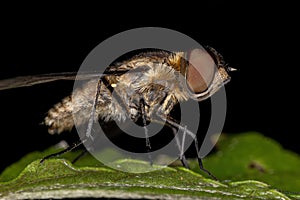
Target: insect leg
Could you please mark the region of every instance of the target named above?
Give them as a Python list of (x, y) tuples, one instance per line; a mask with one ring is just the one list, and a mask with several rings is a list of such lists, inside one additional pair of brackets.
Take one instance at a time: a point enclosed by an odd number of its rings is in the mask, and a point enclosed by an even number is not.
[(76, 163), (79, 159), (83, 157), (88, 151), (86, 148), (76, 157), (75, 158), (74, 160), (73, 158), (72, 164)]
[(178, 123), (170, 117), (168, 116), (166, 117), (160, 114), (157, 114), (160, 118), (164, 120), (171, 125), (181, 130), (184, 130), (184, 132), (192, 137), (194, 141), (197, 155), (198, 165), (199, 163), (199, 168), (210, 176), (215, 180), (219, 180), (217, 178), (206, 169), (204, 168), (200, 154), (198, 145), (198, 141), (196, 135), (190, 131), (190, 130), (186, 128), (186, 126), (184, 127)]
[(78, 142), (77, 142), (65, 149), (56, 153), (51, 154), (47, 156), (46, 156), (40, 160), (40, 163), (42, 163), (46, 160), (53, 157), (59, 156), (63, 154), (71, 151), (82, 145), (85, 141), (86, 143), (86, 140), (82, 140)]
[(88, 123), (87, 129), (86, 132), (86, 137), (92, 139), (90, 140), (94, 140), (93, 136), (91, 134), (93, 124), (94, 120), (95, 113), (98, 100), (100, 92), (101, 86), (101, 79), (99, 79), (97, 83), (97, 89), (95, 98), (93, 102), (92, 109)]
[[(180, 159), (184, 167), (188, 169), (190, 168), (187, 161), (184, 152), (185, 154), (184, 150), (184, 147), (182, 147), (177, 133), (177, 129), (173, 126), (171, 124), (167, 123), (165, 124), (161, 122), (163, 121), (152, 119), (152, 123), (153, 122), (160, 124), (165, 125), (172, 129), (172, 133), (173, 132), (176, 143), (176, 145), (180, 153), (179, 155), (179, 159)], [(185, 132), (184, 134), (186, 134)]]
[[(189, 166), (184, 153), (184, 140), (181, 145), (180, 142), (180, 141), (178, 137), (177, 131), (173, 126), (172, 129), (175, 139), (176, 143), (176, 145), (178, 148), (180, 152), (179, 158), (182, 163), (184, 167), (189, 169)], [(185, 132), (184, 135), (183, 137), (185, 137)]]
[[(92, 127), (94, 120), (94, 118), (96, 107), (98, 100), (100, 92), (101, 84), (101, 79), (99, 79), (99, 81), (97, 83), (97, 90), (96, 94), (95, 99), (93, 102), (91, 114), (89, 119), (87, 128), (85, 137), (90, 139), (93, 140), (93, 138), (91, 134)], [(86, 139), (84, 139), (65, 149), (59, 152), (52, 154), (49, 155), (45, 157), (40, 161), (41, 163), (45, 161), (44, 160), (54, 157), (59, 156), (70, 151), (71, 151), (76, 148), (80, 146), (85, 142), (88, 140)], [(74, 159), (72, 163), (76, 162), (79, 158), (83, 156), (85, 154), (81, 155), (80, 155)]]
[(219, 180), (217, 178), (206, 169), (204, 168), (201, 157), (200, 156), (198, 142), (197, 137), (194, 137), (194, 141), (197, 154), (197, 158), (199, 166), (200, 169), (205, 172), (215, 180)]
[(148, 130), (146, 126), (147, 125), (146, 122), (146, 118), (145, 103), (143, 98), (140, 99), (140, 104), (141, 114), (143, 122), (143, 126), (145, 131), (146, 147), (146, 148), (150, 162), (151, 166), (153, 163), (153, 161), (150, 153), (151, 149), (151, 146), (149, 138)]

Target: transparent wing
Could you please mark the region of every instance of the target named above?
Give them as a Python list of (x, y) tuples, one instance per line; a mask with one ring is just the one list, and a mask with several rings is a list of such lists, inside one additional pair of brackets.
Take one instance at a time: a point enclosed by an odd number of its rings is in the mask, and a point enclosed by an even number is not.
[(78, 74), (77, 72), (64, 72), (60, 73), (53, 73), (37, 75), (27, 76), (22, 76), (1, 80), (0, 81), (0, 91), (15, 88), (32, 86), (33, 85), (45, 83), (60, 80), (76, 80), (74, 79), (80, 80), (84, 80), (98, 78), (105, 75), (110, 75), (108, 74), (101, 74), (92, 72), (82, 73)]

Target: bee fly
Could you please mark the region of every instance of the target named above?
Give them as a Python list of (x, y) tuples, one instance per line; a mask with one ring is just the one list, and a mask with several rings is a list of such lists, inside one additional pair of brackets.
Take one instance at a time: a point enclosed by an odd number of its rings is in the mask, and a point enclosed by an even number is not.
[[(208, 98), (231, 79), (227, 72), (235, 70), (225, 65), (222, 57), (217, 51), (210, 47), (205, 47), (205, 49), (194, 49), (187, 53), (181, 52), (171, 52), (160, 50), (154, 50), (140, 53), (127, 60), (108, 67), (100, 77), (96, 74), (82, 74), (76, 76), (83, 79), (94, 78), (88, 82), (81, 88), (74, 90), (72, 95), (65, 98), (48, 111), (48, 115), (44, 118), (44, 123), (47, 127), (50, 134), (58, 134), (62, 132), (71, 130), (74, 125), (73, 112), (78, 116), (76, 120), (79, 124), (87, 124), (86, 136), (91, 138), (91, 129), (93, 122), (98, 120), (111, 121), (123, 121), (128, 118), (135, 122), (141, 118), (145, 129), (146, 150), (150, 151), (151, 147), (146, 127), (147, 122), (151, 122), (153, 116), (157, 116), (169, 126), (174, 128), (183, 130), (188, 134), (193, 135), (198, 157), (199, 168), (215, 178), (212, 174), (203, 167), (202, 161), (199, 155), (198, 143), (194, 133), (192, 133), (169, 116), (170, 112), (176, 104), (191, 98), (200, 101)], [(27, 77), (19, 77), (0, 81), (0, 90), (11, 88), (21, 87), (58, 80), (63, 80), (74, 79), (76, 73), (64, 73), (60, 74), (50, 74)], [(62, 151), (43, 158), (41, 162), (48, 158), (62, 154), (75, 148), (82, 144), (87, 140), (80, 140), (82, 141)], [(177, 142), (180, 153), (179, 157), (183, 165), (188, 168), (188, 164), (185, 157), (182, 146)], [(94, 97), (91, 101), (88, 97)], [(180, 77), (184, 77), (183, 81)]]

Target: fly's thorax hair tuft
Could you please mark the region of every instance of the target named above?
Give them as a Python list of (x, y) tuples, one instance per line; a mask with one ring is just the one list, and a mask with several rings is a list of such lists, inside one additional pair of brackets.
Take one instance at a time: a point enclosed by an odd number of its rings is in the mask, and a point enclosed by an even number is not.
[(177, 52), (173, 53), (169, 53), (171, 54), (168, 56), (167, 62), (169, 65), (170, 66), (175, 69), (175, 70), (180, 72), (182, 70), (181, 68), (183, 67), (183, 63), (185, 63), (186, 62), (184, 56), (184, 52)]
[(166, 89), (168, 93), (172, 93), (177, 99), (179, 101), (183, 101), (188, 99), (188, 94), (186, 90), (182, 86), (180, 81), (178, 81), (180, 75), (179, 73), (174, 67), (164, 63), (164, 64), (160, 63), (156, 64), (157, 63), (153, 63), (153, 66), (146, 72), (145, 77), (146, 81), (150, 84), (157, 84), (162, 86)]

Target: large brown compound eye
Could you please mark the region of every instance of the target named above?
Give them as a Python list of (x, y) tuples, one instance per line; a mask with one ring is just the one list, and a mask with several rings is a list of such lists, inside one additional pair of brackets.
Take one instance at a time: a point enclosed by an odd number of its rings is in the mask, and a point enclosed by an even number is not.
[(186, 76), (187, 82), (190, 89), (193, 93), (199, 93), (203, 92), (208, 89), (209, 85), (212, 81), (214, 77), (215, 69), (216, 68), (215, 63), (212, 57), (203, 49), (194, 49), (189, 53), (187, 58), (189, 63)]

